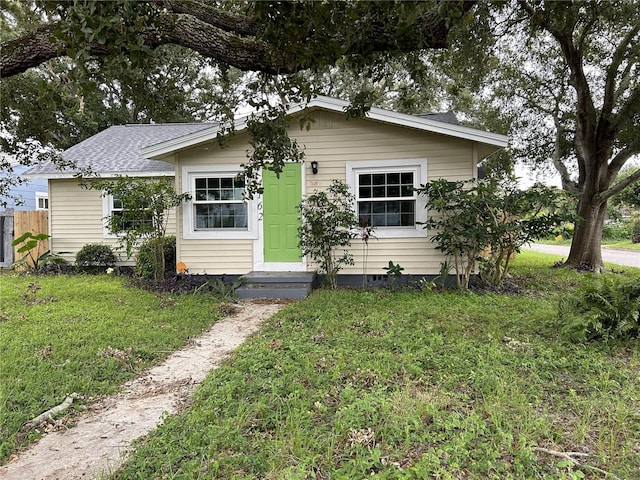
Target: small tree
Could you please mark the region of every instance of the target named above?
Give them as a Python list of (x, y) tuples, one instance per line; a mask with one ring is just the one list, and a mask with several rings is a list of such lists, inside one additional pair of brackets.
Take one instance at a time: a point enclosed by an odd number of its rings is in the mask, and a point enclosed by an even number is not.
[(459, 181), (453, 182), (442, 179), (430, 182), (418, 189), (418, 193), (428, 197), (428, 208), (437, 215), (430, 216), (424, 224), (424, 228), (433, 229), (434, 233), (431, 238), (437, 242), (437, 248), (452, 258), (456, 274), (456, 283), (459, 288), (468, 288), (470, 277), (476, 269), (477, 262), (481, 255), (482, 250), (486, 248), (489, 242), (487, 229), (483, 227), (482, 220), (484, 206), (477, 195), (470, 189), (466, 187), (467, 182)]
[(560, 199), (552, 190), (543, 186), (536, 186), (526, 191), (518, 190), (513, 182), (491, 179), (480, 181), (473, 180), (452, 182), (440, 179), (431, 182), (419, 189), (419, 193), (428, 197), (428, 207), (433, 213), (424, 224), (426, 228), (435, 229), (432, 237), (438, 244), (438, 249), (453, 258), (458, 288), (468, 288), (470, 277), (475, 271), (479, 260), (484, 256), (489, 260), (486, 271), (487, 281), (499, 288), (507, 274), (511, 257), (525, 244), (548, 235), (552, 229), (568, 217), (559, 209)]
[[(299, 236), (299, 245), (304, 255), (310, 256), (326, 274), (328, 283), (332, 289), (337, 287), (337, 274), (344, 264), (353, 265), (353, 257), (345, 248), (349, 246), (354, 235), (354, 231), (358, 226), (358, 220), (353, 207), (355, 199), (344, 182), (334, 180), (326, 191), (316, 192), (305, 199), (298, 205), (301, 215), (301, 225), (298, 230)], [(342, 254), (336, 250), (342, 246)]]
[(551, 188), (538, 184), (526, 190), (520, 190), (515, 183), (507, 181), (501, 183), (477, 184), (486, 207), (484, 219), (489, 230), (488, 259), (485, 277), (494, 287), (500, 287), (507, 275), (511, 259), (525, 244), (548, 236), (555, 228), (575, 215), (564, 208), (565, 203), (559, 194)]
[(105, 196), (110, 195), (119, 199), (123, 208), (107, 217), (107, 226), (110, 233), (118, 235), (119, 239), (119, 245), (125, 249), (127, 256), (131, 257), (133, 250), (145, 241), (153, 239), (154, 279), (159, 280), (164, 278), (165, 268), (164, 244), (165, 242), (169, 211), (190, 198), (189, 194), (185, 193), (181, 194), (176, 193), (172, 180), (165, 178), (157, 180), (148, 180), (124, 176), (111, 181), (100, 181), (87, 184), (89, 188), (102, 191)]

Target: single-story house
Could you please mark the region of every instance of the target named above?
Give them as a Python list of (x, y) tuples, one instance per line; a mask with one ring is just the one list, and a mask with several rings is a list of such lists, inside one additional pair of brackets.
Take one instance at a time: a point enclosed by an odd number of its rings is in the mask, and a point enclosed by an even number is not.
[[(177, 237), (177, 260), (185, 263), (191, 274), (242, 275), (252, 272), (302, 272), (316, 270), (310, 261), (302, 256), (298, 247), (297, 228), (300, 219), (296, 207), (304, 196), (326, 188), (334, 178), (347, 182), (356, 198), (355, 210), (375, 226), (375, 239), (368, 244), (367, 274), (382, 275), (390, 260), (404, 268), (404, 273), (415, 275), (437, 275), (445, 258), (429, 239), (429, 233), (416, 223), (426, 219), (425, 198), (416, 195), (413, 188), (434, 179), (466, 180), (477, 176), (478, 163), (507, 144), (508, 137), (460, 125), (451, 115), (408, 115), (373, 107), (364, 119), (347, 119), (344, 110), (349, 102), (320, 96), (306, 105), (291, 109), (290, 115), (312, 115), (311, 129), (300, 129), (299, 122), (292, 121), (289, 134), (305, 151), (304, 163), (289, 163), (278, 180), (270, 171), (263, 176), (264, 193), (249, 201), (243, 201), (243, 183), (236, 180), (250, 148), (244, 122), (237, 123), (237, 134), (222, 148), (217, 141), (219, 126), (215, 124), (170, 124), (114, 126), (67, 150), (63, 155), (81, 168), (87, 166), (104, 178), (120, 175), (152, 177), (174, 176), (178, 192), (190, 192), (192, 199), (173, 213), (169, 229)], [(59, 172), (51, 165), (42, 165), (27, 172), (32, 177), (47, 177), (49, 185), (51, 251), (68, 253), (70, 261), (83, 245), (89, 243), (116, 243), (105, 228), (104, 218), (120, 206), (97, 191), (81, 189), (73, 172)], [(354, 240), (351, 249), (356, 264), (342, 269), (343, 278), (362, 278), (364, 249), (360, 241)]]

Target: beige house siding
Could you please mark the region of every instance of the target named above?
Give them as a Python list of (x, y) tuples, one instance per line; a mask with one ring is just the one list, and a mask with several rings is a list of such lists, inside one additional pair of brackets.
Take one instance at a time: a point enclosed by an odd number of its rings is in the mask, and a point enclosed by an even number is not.
[[(50, 209), (49, 213), (51, 252), (60, 253), (67, 261), (74, 262), (78, 251), (86, 244), (95, 243), (110, 245), (117, 252), (121, 265), (130, 265), (134, 263), (133, 259), (127, 259), (124, 251), (118, 250), (118, 242), (116, 238), (105, 237), (103, 217), (103, 199), (99, 191), (81, 188), (76, 179), (49, 179), (49, 201)], [(169, 234), (174, 234), (176, 227), (175, 211), (171, 211), (167, 230)]]
[[(380, 160), (405, 160), (426, 159), (428, 180), (443, 178), (462, 180), (474, 177), (478, 154), (473, 142), (362, 119), (345, 119), (343, 115), (317, 110), (313, 115), (315, 120), (310, 130), (300, 130), (297, 122), (293, 120), (290, 135), (304, 148), (305, 157), (303, 194), (309, 194), (327, 187), (333, 179), (346, 180), (346, 162), (360, 162)], [(253, 270), (253, 240), (208, 240), (184, 239), (182, 216), (178, 217), (178, 259), (186, 263), (191, 273), (230, 274), (243, 274)], [(429, 240), (427, 232), (421, 230), (419, 235), (407, 238), (382, 238), (370, 241), (367, 259), (367, 274), (382, 274), (389, 261), (402, 265), (406, 274), (438, 274), (444, 257)], [(176, 185), (182, 186), (182, 169), (186, 167), (218, 165), (238, 165), (247, 161), (247, 134), (240, 134), (226, 147), (221, 150), (215, 142), (183, 150), (176, 155)], [(344, 274), (363, 274), (363, 253), (361, 241), (356, 239), (350, 247), (356, 264), (342, 269)], [(312, 175), (310, 161), (318, 161), (318, 174)], [(308, 269), (315, 269), (310, 263)]]
[(251, 240), (186, 240), (182, 239), (177, 254), (178, 261), (185, 262), (190, 274), (245, 274), (253, 271), (253, 245)]
[[(177, 216), (177, 260), (185, 263), (190, 273), (195, 274), (245, 274), (253, 271), (253, 241), (249, 239), (184, 239), (183, 211), (181, 208)], [(177, 188), (181, 188), (183, 180), (182, 173), (183, 167), (201, 167), (205, 168), (217, 165), (237, 166), (246, 161), (246, 155), (248, 134), (240, 134), (221, 150), (216, 143), (192, 148), (179, 153), (176, 162), (176, 182)]]

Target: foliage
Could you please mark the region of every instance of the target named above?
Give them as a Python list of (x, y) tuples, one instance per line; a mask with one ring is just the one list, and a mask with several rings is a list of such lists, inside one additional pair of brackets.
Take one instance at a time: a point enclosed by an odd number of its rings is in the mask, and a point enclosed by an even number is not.
[(290, 124), (290, 120), (286, 113), (285, 105), (269, 106), (266, 111), (259, 115), (254, 113), (249, 118), (247, 122), (251, 152), (247, 162), (243, 166), (246, 180), (245, 191), (248, 198), (252, 198), (255, 193), (262, 193), (262, 187), (259, 180), (259, 172), (266, 168), (274, 172), (279, 178), (286, 161), (302, 162), (304, 158), (304, 153), (296, 141), (291, 139), (287, 132)]
[(107, 217), (107, 225), (110, 233), (118, 235), (118, 243), (125, 248), (128, 257), (132, 256), (133, 250), (143, 242), (152, 239), (157, 240), (149, 245), (153, 247), (153, 255), (148, 257), (153, 263), (153, 274), (156, 281), (164, 278), (165, 270), (165, 248), (166, 232), (170, 210), (177, 207), (190, 198), (188, 193), (177, 194), (173, 184), (173, 179), (167, 178), (153, 180), (124, 176), (111, 181), (91, 181), (82, 185), (88, 188), (100, 190), (106, 195), (118, 198), (123, 208)]
[(573, 294), (560, 300), (558, 312), (558, 319), (561, 329), (568, 333), (575, 340), (582, 341), (623, 339), (637, 338), (640, 332), (640, 284), (636, 279), (632, 281), (624, 280), (614, 277), (606, 276), (602, 278), (590, 278)]
[[(558, 297), (565, 294), (567, 286), (579, 282), (579, 275), (568, 269), (549, 269), (550, 257), (522, 253), (512, 267), (528, 294), (518, 295), (372, 290), (318, 291), (303, 301), (294, 303), (270, 320), (223, 365), (208, 377), (181, 416), (171, 417), (141, 442), (114, 480), (167, 477), (221, 479), (240, 478), (390, 478), (541, 479), (568, 480), (582, 473), (595, 478), (636, 478), (640, 460), (635, 450), (640, 429), (637, 419), (637, 400), (640, 390), (637, 380), (637, 351), (632, 344), (573, 345), (558, 336), (557, 326), (550, 320), (556, 312)], [(543, 452), (538, 447), (563, 452), (586, 452), (579, 465), (561, 466), (562, 459)], [(611, 473), (606, 475), (591, 471), (590, 465)]]
[(567, 219), (561, 208), (561, 201), (553, 190), (539, 184), (525, 191), (519, 190), (513, 182), (493, 179), (451, 182), (441, 179), (430, 182), (417, 190), (419, 194), (427, 196), (427, 207), (431, 213), (423, 227), (433, 230), (432, 239), (436, 241), (440, 250), (452, 258), (458, 287), (468, 288), (470, 277), (476, 270), (478, 260), (484, 255), (488, 257), (488, 267), (484, 273), (489, 282), (496, 287), (501, 286), (507, 274), (512, 257), (525, 244), (549, 235), (553, 228)]
[[(75, 170), (81, 168), (61, 158), (61, 151), (111, 126), (134, 123), (192, 122), (196, 120), (214, 120), (218, 111), (210, 105), (219, 97), (224, 98), (235, 107), (233, 99), (222, 96), (223, 73), (199, 56), (173, 46), (160, 48), (140, 65), (123, 69), (109, 69), (108, 65), (91, 63), (81, 70), (68, 59), (55, 60), (19, 76), (3, 79), (0, 83), (0, 130), (0, 168), (9, 174), (0, 179), (0, 196), (8, 196), (12, 187), (24, 179), (12, 174), (15, 160), (25, 165), (35, 165), (41, 162), (50, 161), (60, 168)], [(233, 80), (227, 83), (233, 91)], [(234, 72), (229, 72), (229, 77), (233, 78)]]
[(636, 218), (632, 223), (631, 238), (631, 242), (635, 244), (640, 243), (640, 218)]
[[(134, 270), (136, 276), (145, 279), (160, 279), (175, 274), (176, 258), (176, 237), (171, 235), (165, 237), (162, 241), (156, 238), (152, 238), (146, 241), (141, 244), (136, 255), (136, 262)], [(169, 267), (164, 269), (163, 273), (157, 271), (159, 265), (156, 258), (160, 241), (162, 244), (165, 265)]]
[[(333, 180), (326, 191), (316, 192), (301, 201), (298, 207), (301, 215), (301, 224), (298, 229), (299, 237), (299, 245), (302, 251), (303, 255), (307, 255), (320, 266), (321, 271), (325, 273), (328, 285), (332, 288), (337, 288), (337, 274), (344, 264), (353, 265), (353, 257), (346, 249), (351, 243), (354, 229), (358, 228), (359, 222), (353, 208), (355, 199), (344, 182)], [(341, 253), (336, 250), (342, 249)]]
[[(218, 62), (242, 69), (284, 75), (334, 64), (339, 58), (348, 58), (355, 63), (371, 62), (379, 52), (401, 53), (444, 47), (450, 27), (459, 22), (475, 2), (460, 5), (441, 1), (412, 3), (400, 6), (383, 2), (356, 2), (338, 6), (324, 3), (259, 2), (255, 4), (213, 3), (179, 0), (160, 5), (152, 1), (115, 0), (110, 2), (46, 2), (39, 22), (46, 35), (29, 45), (29, 31), (2, 46), (6, 52), (2, 64), (4, 77), (11, 76), (65, 53), (80, 63), (86, 63), (98, 56), (109, 66), (136, 65), (160, 46), (173, 43), (192, 49)], [(47, 50), (53, 39), (58, 40), (60, 52)], [(37, 50), (46, 50), (35, 58), (31, 57)], [(122, 57), (130, 57), (129, 63)]]
[[(0, 464), (44, 433), (25, 429), (24, 423), (57, 404), (73, 391), (81, 397), (76, 403), (81, 409), (103, 395), (116, 393), (122, 384), (163, 359), (219, 319), (219, 302), (210, 296), (172, 295), (146, 291), (125, 286), (125, 278), (105, 275), (95, 276), (80, 275), (40, 276), (36, 285), (31, 277), (4, 272), (0, 281), (0, 369), (2, 375), (0, 429)], [(127, 353), (119, 358), (103, 353), (117, 351)]]
[(603, 241), (615, 241), (626, 240), (630, 239), (632, 226), (631, 222), (619, 221), (621, 222), (616, 222), (606, 223), (603, 227), (603, 233), (602, 235)]
[(534, 2), (524, 1), (505, 3), (502, 9), (493, 11), (493, 27), (497, 41), (494, 49), (496, 66), (488, 79), (490, 101), (511, 123), (512, 140), (511, 152), (518, 159), (544, 172), (555, 169), (561, 178), (563, 189), (578, 195), (576, 230), (567, 264), (574, 266), (587, 263), (601, 270), (601, 234), (608, 199), (640, 181), (640, 170), (623, 178), (618, 175), (628, 161), (640, 152), (640, 139), (637, 113), (640, 108), (640, 86), (638, 72), (640, 57), (640, 31), (636, 17), (637, 5), (633, 2), (610, 2), (602, 0), (589, 2)]
[[(303, 103), (322, 91), (323, 81), (304, 74), (324, 71), (339, 63), (352, 65), (357, 69), (370, 65), (373, 73), (393, 61), (401, 63), (406, 55), (417, 67), (424, 50), (446, 47), (448, 31), (460, 22), (475, 2), (453, 2), (438, 0), (398, 4), (386, 2), (352, 2), (337, 4), (330, 2), (209, 2), (201, 0), (143, 1), (126, 0), (69, 2), (63, 1), (5, 0), (0, 18), (6, 31), (0, 32), (2, 97), (10, 99), (1, 119), (16, 138), (31, 138), (60, 149), (116, 123), (184, 121), (195, 119), (222, 120), (224, 133), (234, 133), (233, 116), (238, 106), (253, 108), (247, 126), (253, 146), (246, 161), (247, 192), (250, 196), (260, 191), (258, 176), (262, 166), (272, 165), (277, 173), (285, 162), (302, 157), (303, 152), (281, 128), (287, 121), (282, 115), (292, 104)], [(220, 141), (224, 143), (228, 137), (221, 134)], [(414, 69), (425, 73), (427, 68)]]
[[(640, 209), (640, 181), (632, 184), (617, 194), (613, 198), (613, 203), (619, 207), (622, 206), (627, 206), (633, 208)], [(640, 170), (640, 167), (631, 167), (621, 170), (621, 171), (617, 178), (618, 182), (627, 178), (631, 175)]]
[(355, 237), (361, 240), (363, 249), (363, 273), (362, 286), (365, 287), (367, 279), (367, 270), (369, 239), (378, 239), (375, 235), (375, 227), (368, 225), (368, 221), (364, 220), (364, 221), (361, 220), (355, 233)]
[(205, 294), (210, 295), (222, 302), (236, 302), (238, 299), (235, 291), (245, 282), (246, 278), (241, 276), (230, 283), (226, 278), (220, 278), (212, 279), (208, 277), (205, 277), (205, 282), (194, 290), (194, 294)]
[(102, 244), (86, 244), (77, 252), (75, 260), (75, 265), (78, 270), (86, 272), (99, 272), (104, 273), (107, 267), (114, 267), (117, 262), (117, 257), (110, 246)]
[(21, 245), (17, 250), (17, 253), (24, 253), (24, 256), (12, 264), (11, 268), (18, 268), (23, 266), (29, 269), (39, 270), (50, 264), (61, 264), (66, 262), (62, 257), (47, 250), (36, 257), (35, 254), (38, 250), (41, 242), (48, 240), (51, 237), (47, 234), (42, 233), (34, 235), (30, 232), (26, 232), (11, 242), (13, 247)]
[(390, 260), (387, 267), (383, 267), (383, 270), (385, 270), (388, 277), (390, 286), (392, 287), (396, 287), (404, 270), (404, 268), (399, 264), (395, 264)]

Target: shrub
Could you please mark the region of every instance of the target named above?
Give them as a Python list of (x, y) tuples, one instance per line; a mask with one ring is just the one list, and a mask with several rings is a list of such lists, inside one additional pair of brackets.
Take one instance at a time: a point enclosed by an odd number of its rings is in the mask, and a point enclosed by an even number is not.
[(105, 269), (110, 267), (114, 267), (117, 261), (117, 257), (110, 246), (102, 244), (86, 244), (76, 253), (75, 263), (76, 267), (79, 271), (97, 273), (104, 273)]
[(605, 277), (597, 281), (591, 280), (583, 285), (575, 294), (561, 299), (559, 307), (559, 320), (561, 324), (561, 329), (570, 336), (572, 340), (583, 341), (636, 338), (640, 332), (640, 284), (635, 280), (624, 282), (617, 278)]
[(627, 222), (612, 222), (614, 223), (605, 224), (603, 227), (603, 232), (602, 237), (604, 240), (615, 241), (627, 240), (629, 237), (631, 231), (630, 227), (632, 226)]
[[(164, 243), (164, 264), (161, 266), (156, 264), (156, 247), (161, 239), (151, 239), (141, 244), (136, 259), (135, 273), (137, 277), (153, 279), (157, 277), (157, 273), (160, 268), (165, 272), (165, 275), (171, 276), (175, 273), (176, 257), (176, 240), (175, 236), (168, 236), (163, 239)], [(164, 265), (168, 266), (171, 268), (164, 269)]]
[(640, 243), (640, 218), (638, 218), (633, 221), (631, 231), (631, 242), (635, 244), (636, 243)]
[(507, 276), (511, 260), (523, 245), (549, 235), (553, 228), (570, 218), (563, 206), (563, 198), (547, 186), (536, 185), (525, 191), (520, 190), (512, 179), (497, 180), (489, 178), (484, 180), (474, 180), (452, 182), (442, 179), (431, 181), (417, 190), (418, 194), (426, 196), (428, 200), (429, 217), (426, 222), (418, 222), (433, 233), (431, 237), (436, 243), (436, 247), (452, 260), (458, 287), (468, 289), (471, 276), (476, 270), (478, 259), (482, 256), (487, 257), (488, 268), (483, 268), (484, 278), (495, 287), (500, 288)]
[(337, 288), (337, 275), (343, 265), (354, 265), (353, 257), (346, 249), (350, 246), (355, 230), (359, 224), (358, 219), (353, 210), (355, 199), (344, 182), (334, 180), (326, 191), (316, 192), (305, 199), (298, 206), (301, 216), (301, 224), (298, 230), (299, 238), (299, 245), (303, 254), (308, 256), (319, 265), (321, 270), (325, 273), (328, 285), (332, 288)]

